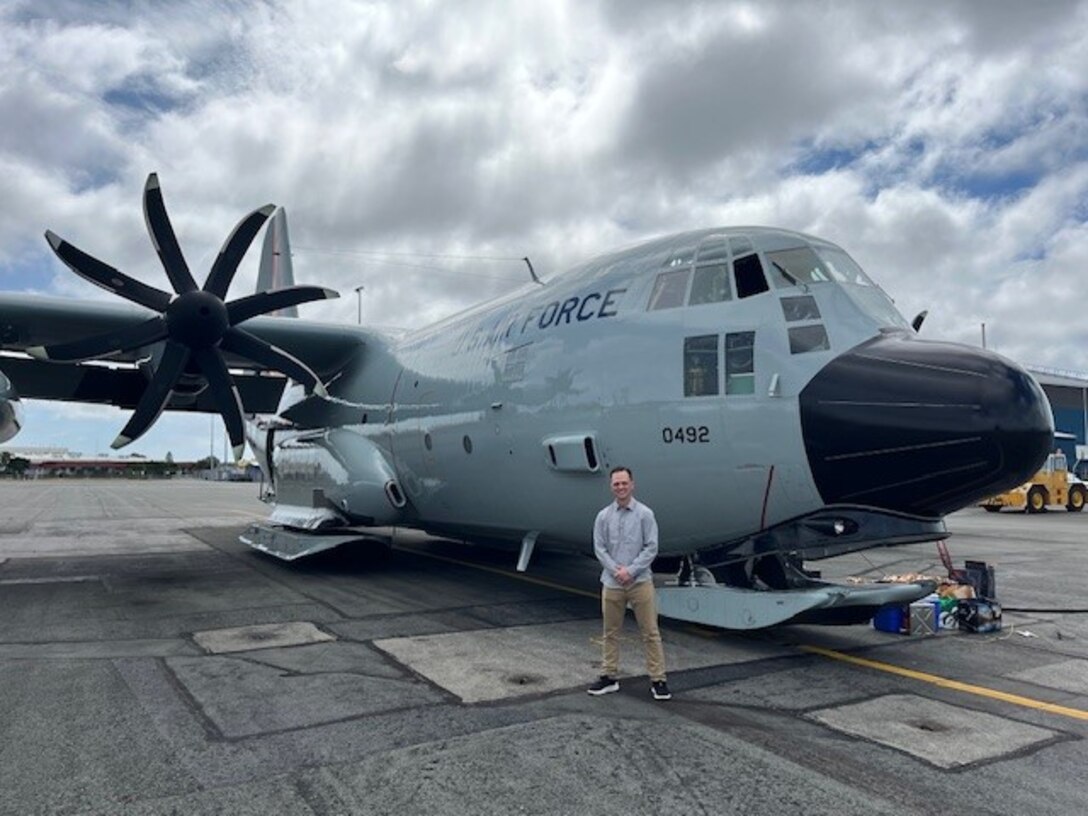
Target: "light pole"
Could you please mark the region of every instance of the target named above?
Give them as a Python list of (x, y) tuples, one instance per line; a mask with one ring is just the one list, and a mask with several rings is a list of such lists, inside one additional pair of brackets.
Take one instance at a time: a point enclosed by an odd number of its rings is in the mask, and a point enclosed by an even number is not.
[(362, 319), (362, 299), (361, 295), (365, 288), (365, 285), (359, 285), (353, 290), (357, 293), (358, 309), (358, 323), (361, 327)]

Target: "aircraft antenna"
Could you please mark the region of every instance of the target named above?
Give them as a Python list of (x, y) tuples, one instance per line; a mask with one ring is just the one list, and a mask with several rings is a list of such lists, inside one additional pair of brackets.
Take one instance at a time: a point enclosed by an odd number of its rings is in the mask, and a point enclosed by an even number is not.
[(527, 264), (531, 278), (534, 282), (538, 284), (543, 286), (544, 284), (537, 276), (529, 258), (527, 256), (522, 259)]

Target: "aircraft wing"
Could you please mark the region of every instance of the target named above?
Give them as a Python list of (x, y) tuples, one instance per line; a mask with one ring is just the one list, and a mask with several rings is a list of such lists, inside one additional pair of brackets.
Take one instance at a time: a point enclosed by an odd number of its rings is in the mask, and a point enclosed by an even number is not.
[[(23, 294), (0, 293), (0, 369), (10, 380), (19, 397), (109, 404), (124, 408), (134, 408), (147, 386), (148, 376), (136, 363), (153, 359), (162, 343), (112, 355), (103, 362), (58, 362), (35, 359), (20, 353), (37, 346), (48, 346), (131, 330), (154, 315), (150, 311), (128, 305)], [(325, 324), (307, 320), (254, 317), (244, 323), (245, 331), (300, 360), (326, 381), (362, 352), (365, 335), (351, 326)], [(224, 355), (246, 413), (274, 413), (286, 380), (281, 374), (271, 374), (266, 367), (237, 355)], [(179, 391), (166, 407), (172, 410), (217, 411), (210, 394), (204, 391), (194, 397)]]

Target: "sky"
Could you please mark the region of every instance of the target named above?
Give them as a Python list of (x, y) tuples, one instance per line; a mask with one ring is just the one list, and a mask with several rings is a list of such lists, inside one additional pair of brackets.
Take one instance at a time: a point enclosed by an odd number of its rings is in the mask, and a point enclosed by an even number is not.
[[(980, 345), (984, 323), (987, 346), (1024, 364), (1084, 372), (1088, 292), (1088, 1), (945, 0), (941, 2), (649, 2), (614, 0), (317, 2), (101, 2), (4, 0), (0, 10), (0, 290), (44, 293), (87, 300), (115, 297), (77, 278), (50, 254), (42, 233), (50, 229), (99, 258), (159, 288), (168, 285), (142, 223), (141, 194), (148, 173), (157, 171), (180, 244), (199, 282), (239, 217), (268, 202), (288, 209), (296, 281), (339, 289), (342, 298), (301, 307), (303, 317), (349, 323), (392, 328), (417, 328), (525, 283), (525, 255), (544, 279), (598, 253), (672, 232), (711, 226), (766, 225), (801, 230), (839, 243), (885, 289), (908, 319), (928, 309), (921, 336)], [(105, 450), (127, 418), (111, 407), (25, 401), (25, 430), (7, 446), (59, 446), (89, 454)], [(222, 454), (222, 425), (206, 416), (169, 414), (125, 452), (180, 459)], [(253, 247), (234, 283), (232, 298), (253, 291), (259, 246)]]

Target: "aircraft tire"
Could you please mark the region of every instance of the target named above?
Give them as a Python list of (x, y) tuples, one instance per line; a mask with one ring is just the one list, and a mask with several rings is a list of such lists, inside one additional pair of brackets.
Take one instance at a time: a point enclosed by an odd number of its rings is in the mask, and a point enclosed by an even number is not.
[(1026, 498), (1025, 511), (1030, 514), (1045, 512), (1047, 503), (1045, 491), (1040, 486), (1034, 486), (1029, 491)]
[(1084, 507), (1086, 499), (1085, 489), (1078, 485), (1070, 490), (1068, 501), (1066, 508), (1069, 512), (1081, 512)]

